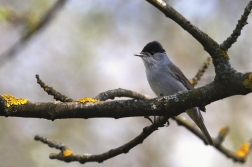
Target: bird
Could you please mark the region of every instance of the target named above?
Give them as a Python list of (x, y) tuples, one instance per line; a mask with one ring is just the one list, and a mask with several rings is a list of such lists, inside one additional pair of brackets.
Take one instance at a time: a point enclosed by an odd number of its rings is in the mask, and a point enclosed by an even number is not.
[[(190, 90), (194, 89), (189, 80), (185, 76), (181, 70), (174, 64), (171, 61), (167, 55), (165, 50), (161, 44), (157, 41), (152, 41), (145, 46), (140, 53), (134, 55), (142, 58), (145, 68), (145, 70), (148, 82), (153, 92), (158, 96), (166, 96), (174, 94), (179, 91)], [(214, 144), (210, 135), (204, 123), (203, 117), (200, 111), (201, 107), (194, 107), (185, 111), (189, 116), (196, 124), (198, 126), (205, 137), (208, 144), (213, 146)]]

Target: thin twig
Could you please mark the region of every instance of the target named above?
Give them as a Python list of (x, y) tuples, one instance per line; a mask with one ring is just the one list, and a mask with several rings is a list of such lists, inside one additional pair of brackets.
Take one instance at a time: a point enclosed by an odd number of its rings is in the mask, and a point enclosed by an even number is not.
[(39, 77), (39, 75), (36, 75), (37, 82), (41, 87), (42, 89), (43, 87), (44, 91), (48, 93), (48, 94), (53, 96), (55, 100), (57, 100), (63, 102), (70, 102), (74, 101), (72, 99), (67, 97), (68, 96), (63, 95), (55, 90), (51, 87), (47, 86)]
[(116, 97), (126, 97), (138, 99), (144, 99), (148, 100), (152, 98), (151, 97), (146, 95), (143, 95), (137, 92), (129, 90), (119, 88), (117, 89), (111, 90), (104, 92), (98, 94), (95, 98), (96, 99), (103, 101), (110, 99), (114, 99)]
[[(176, 116), (178, 117), (172, 117), (172, 119), (176, 121), (178, 125), (183, 126), (188, 130), (198, 137), (200, 139), (207, 145), (207, 142), (204, 136), (201, 132), (202, 131), (199, 131), (195, 125), (195, 124), (192, 123), (187, 120), (181, 116)], [(214, 143), (214, 140), (213, 141)]]
[(238, 37), (240, 36), (242, 28), (247, 24), (249, 23), (247, 23), (248, 15), (250, 14), (252, 7), (252, 1), (250, 1), (248, 5), (246, 7), (243, 14), (239, 20), (236, 26), (236, 27), (233, 32), (220, 46), (221, 49), (224, 50), (228, 50), (232, 45), (233, 44), (236, 42)]
[[(100, 154), (96, 155), (86, 154), (81, 155), (75, 154), (73, 154), (69, 156), (64, 156), (64, 154), (61, 149), (61, 152), (57, 154), (50, 154), (50, 158), (52, 159), (56, 159), (61, 160), (66, 162), (77, 161), (81, 163), (92, 162), (98, 162), (100, 163), (106, 160), (116, 156), (120, 154), (124, 154), (129, 152), (129, 150), (141, 143), (152, 133), (158, 129), (159, 125), (158, 122), (144, 128), (141, 134), (136, 137), (132, 140), (125, 144), (117, 148), (109, 150), (110, 151)], [(163, 118), (159, 123), (165, 123), (167, 119), (164, 116)], [(49, 143), (52, 145), (54, 142), (51, 141), (47, 139), (48, 143)], [(56, 146), (59, 145), (57, 142), (55, 142), (55, 146), (53, 144), (53, 147), (57, 148)], [(37, 137), (36, 141), (37, 140), (44, 137)], [(42, 141), (45, 143), (47, 142)]]
[(207, 58), (202, 65), (202, 66), (198, 71), (196, 75), (190, 80), (190, 82), (194, 87), (196, 85), (203, 75), (208, 67), (209, 67), (211, 61), (211, 57), (209, 55)]

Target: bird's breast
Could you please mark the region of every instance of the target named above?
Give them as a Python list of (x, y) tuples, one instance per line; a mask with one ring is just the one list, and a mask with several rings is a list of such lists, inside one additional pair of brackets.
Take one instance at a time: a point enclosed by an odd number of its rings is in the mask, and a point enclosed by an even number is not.
[(187, 90), (185, 86), (173, 76), (167, 65), (167, 68), (162, 68), (154, 67), (147, 69), (146, 68), (146, 73), (149, 84), (154, 93), (158, 96), (162, 95), (160, 94), (167, 95), (171, 95), (179, 91), (186, 90)]

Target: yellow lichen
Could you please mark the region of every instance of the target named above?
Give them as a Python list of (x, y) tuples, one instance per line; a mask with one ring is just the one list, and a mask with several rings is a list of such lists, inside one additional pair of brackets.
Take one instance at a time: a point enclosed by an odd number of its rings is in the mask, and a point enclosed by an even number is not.
[(70, 150), (66, 149), (68, 150), (64, 150), (63, 153), (63, 154), (65, 157), (73, 155), (74, 152)]
[(222, 127), (219, 132), (219, 134), (223, 135), (227, 135), (228, 131), (229, 133), (229, 128), (225, 127)]
[(237, 152), (236, 154), (240, 157), (245, 158), (246, 158), (250, 151), (250, 143), (248, 142), (247, 142), (243, 143), (243, 144)]
[(4, 94), (0, 96), (2, 96), (2, 97), (6, 102), (6, 106), (9, 107), (12, 105), (22, 105), (27, 103), (28, 101), (28, 99), (18, 98), (16, 98), (16, 97), (9, 94)]
[(195, 83), (193, 79), (190, 80), (191, 85), (194, 85)]
[(221, 55), (225, 57), (225, 58), (229, 58), (227, 51), (228, 50), (221, 50)]
[(250, 74), (248, 78), (244, 80), (244, 86), (247, 88), (252, 89), (252, 74)]
[(78, 102), (84, 103), (88, 102), (95, 103), (100, 101), (98, 100), (93, 98), (85, 97), (87, 98), (82, 98), (75, 101)]

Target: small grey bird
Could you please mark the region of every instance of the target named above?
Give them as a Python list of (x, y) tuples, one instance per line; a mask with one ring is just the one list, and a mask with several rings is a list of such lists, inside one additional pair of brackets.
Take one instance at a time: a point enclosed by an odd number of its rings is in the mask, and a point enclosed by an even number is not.
[[(160, 43), (156, 41), (154, 41), (147, 44), (143, 49), (140, 54), (135, 54), (133, 55), (141, 57), (144, 63), (146, 70), (146, 75), (150, 86), (153, 91), (157, 96), (164, 95), (171, 95), (179, 91), (195, 89), (190, 83), (189, 81), (177, 66), (173, 64), (167, 56), (165, 51)], [(194, 107), (185, 111), (201, 130), (205, 137), (209, 145), (214, 145), (212, 139), (207, 130), (204, 124), (203, 119), (199, 107)]]

